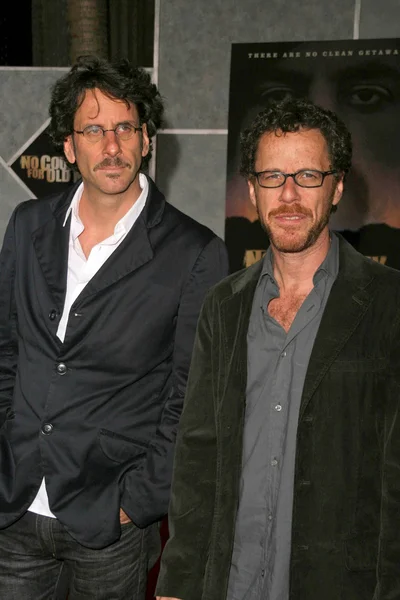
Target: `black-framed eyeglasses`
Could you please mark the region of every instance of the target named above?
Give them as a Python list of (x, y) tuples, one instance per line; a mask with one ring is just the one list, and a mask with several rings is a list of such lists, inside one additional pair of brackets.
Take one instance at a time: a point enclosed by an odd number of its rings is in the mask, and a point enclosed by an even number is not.
[(325, 171), (303, 169), (293, 173), (285, 173), (278, 171), (269, 170), (258, 172), (254, 172), (253, 174), (257, 179), (259, 186), (266, 188), (277, 188), (284, 185), (288, 177), (292, 177), (294, 181), (298, 186), (306, 188), (322, 187), (325, 177), (339, 173), (333, 170)]
[(124, 122), (117, 124), (115, 128), (110, 129), (106, 129), (99, 125), (88, 125), (82, 131), (77, 130), (73, 130), (75, 133), (83, 135), (86, 140), (91, 143), (95, 143), (103, 139), (105, 133), (109, 131), (113, 131), (117, 137), (123, 141), (129, 140), (138, 131), (142, 131), (142, 126), (137, 127), (132, 124), (128, 122)]

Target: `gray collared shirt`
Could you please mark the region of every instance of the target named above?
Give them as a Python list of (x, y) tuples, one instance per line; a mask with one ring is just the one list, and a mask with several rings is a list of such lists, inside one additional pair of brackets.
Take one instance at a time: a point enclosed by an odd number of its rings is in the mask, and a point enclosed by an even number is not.
[(313, 278), (314, 287), (304, 301), (287, 333), (268, 313), (268, 303), (279, 295), (279, 289), (273, 275), (272, 254), (270, 248), (263, 260), (263, 267), (255, 292), (247, 337), (248, 352), (246, 402), (241, 481), (234, 545), (228, 590), (227, 600), (288, 600), (294, 476), (298, 417), (305, 377), (312, 349), (330, 291), (338, 273), (339, 263), (338, 238), (332, 233), (329, 252)]

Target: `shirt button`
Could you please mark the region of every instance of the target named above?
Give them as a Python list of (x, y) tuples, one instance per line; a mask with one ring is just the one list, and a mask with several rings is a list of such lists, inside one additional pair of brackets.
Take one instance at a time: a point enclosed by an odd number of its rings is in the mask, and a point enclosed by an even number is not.
[(57, 372), (61, 375), (64, 375), (67, 371), (67, 366), (63, 363), (59, 363), (56, 368)]
[(274, 406), (275, 410), (279, 412), (280, 411), (282, 410), (282, 406), (279, 404), (278, 403), (275, 407)]
[(287, 352), (285, 351), (281, 353), (281, 357), (283, 358), (287, 356)]
[(51, 310), (50, 310), (49, 314), (49, 318), (52, 322), (53, 321), (56, 319), (57, 315), (57, 310), (53, 309)]
[(49, 423), (45, 423), (42, 428), (42, 430), (41, 430), (44, 435), (49, 435), (52, 433), (53, 429), (53, 425)]
[(277, 466), (278, 462), (276, 459), (272, 459), (271, 461), (271, 465), (273, 466)]
[(272, 514), (269, 514), (268, 516), (268, 520), (271, 521), (272, 521), (273, 517)]

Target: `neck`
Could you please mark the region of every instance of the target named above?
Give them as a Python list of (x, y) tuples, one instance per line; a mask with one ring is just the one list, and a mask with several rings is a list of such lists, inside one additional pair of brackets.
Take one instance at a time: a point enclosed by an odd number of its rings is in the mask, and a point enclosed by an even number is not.
[(301, 252), (295, 253), (284, 253), (271, 246), (273, 255), (274, 275), (282, 295), (287, 291), (295, 289), (300, 292), (308, 293), (313, 288), (313, 278), (315, 273), (328, 254), (330, 243), (329, 231), (326, 227), (313, 246), (312, 246)]
[(137, 178), (137, 185), (129, 187), (125, 192), (118, 194), (104, 194), (85, 185), (79, 205), (79, 216), (86, 229), (101, 232), (107, 237), (113, 233), (116, 225), (132, 207), (139, 197), (141, 193), (141, 189), (139, 185), (139, 178)]

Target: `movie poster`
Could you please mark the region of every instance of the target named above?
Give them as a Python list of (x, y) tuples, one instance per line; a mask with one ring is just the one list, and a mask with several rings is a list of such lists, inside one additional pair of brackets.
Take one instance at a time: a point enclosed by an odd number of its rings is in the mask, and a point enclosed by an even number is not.
[(230, 254), (231, 269), (235, 271), (256, 261), (264, 254), (269, 242), (259, 223), (256, 212), (248, 197), (247, 184), (239, 173), (239, 132), (247, 126), (259, 111), (270, 103), (289, 97), (307, 97), (316, 103), (337, 113), (347, 125), (352, 135), (353, 145), (353, 166), (345, 182), (345, 190), (337, 211), (331, 218), (331, 228), (338, 231), (363, 254), (391, 267), (400, 268), (400, 40), (394, 39), (318, 42), (237, 44), (232, 44), (228, 137), (228, 148), (225, 240)]
[(77, 171), (74, 171), (67, 162), (64, 156), (55, 152), (52, 142), (48, 133), (48, 128), (43, 126), (9, 161), (9, 166), (30, 190), (35, 197), (40, 197), (63, 190), (73, 183), (80, 177)]

